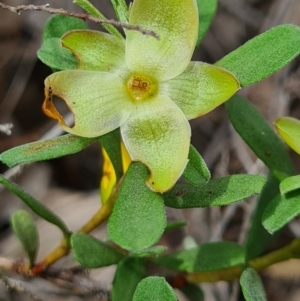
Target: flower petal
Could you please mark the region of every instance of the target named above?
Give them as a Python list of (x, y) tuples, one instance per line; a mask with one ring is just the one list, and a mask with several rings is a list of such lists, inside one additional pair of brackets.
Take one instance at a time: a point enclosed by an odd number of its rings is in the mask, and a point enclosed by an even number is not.
[(138, 104), (130, 117), (121, 127), (121, 134), (125, 145), (133, 161), (140, 161), (148, 166), (152, 176), (146, 181), (150, 187), (156, 191), (163, 192), (171, 188), (175, 183), (182, 173), (188, 161), (188, 157), (191, 133), (189, 124), (186, 118), (180, 109), (168, 98), (158, 94), (155, 98)]
[(300, 120), (290, 117), (285, 116), (278, 119), (274, 122), (277, 131), (281, 137), (289, 147), (293, 149), (296, 153), (300, 154)]
[(110, 72), (120, 66), (125, 65), (125, 43), (124, 39), (113, 36), (112, 35), (97, 31), (85, 30), (73, 30), (64, 35), (61, 39), (61, 42), (64, 47), (69, 49), (78, 59), (78, 69), (87, 70), (107, 71)]
[(158, 80), (162, 81), (173, 78), (183, 72), (190, 61), (196, 43), (198, 31), (198, 15), (197, 4), (195, 0), (135, 0), (130, 11), (129, 23), (138, 25), (145, 29), (153, 30), (159, 36), (159, 40), (149, 35), (143, 35), (139, 32), (131, 30), (126, 32), (126, 61), (127, 65), (131, 71), (146, 75), (152, 75)]
[[(63, 129), (68, 132), (79, 136), (88, 137), (97, 137), (109, 132), (117, 128), (126, 121), (132, 111), (133, 105), (120, 78), (110, 73), (91, 71), (74, 70), (70, 71), (63, 71), (54, 73), (45, 79), (45, 100), (43, 104), (43, 110), (46, 115), (54, 119), (58, 120)], [(52, 101), (52, 95), (62, 98), (73, 114), (75, 123), (73, 127), (69, 127), (65, 122), (62, 116), (60, 115)]]
[(240, 88), (238, 81), (232, 74), (225, 70), (215, 66), (199, 62), (191, 62), (185, 71), (175, 78), (160, 85), (160, 92), (173, 100), (182, 110), (188, 119), (192, 119), (204, 115), (223, 103), (236, 93)]
[(103, 162), (102, 175), (100, 183), (100, 195), (102, 204), (106, 203), (110, 196), (116, 183), (116, 174), (112, 163), (107, 153), (103, 147), (102, 148)]
[[(101, 200), (102, 204), (106, 203), (106, 202), (109, 198), (115, 186), (117, 180), (116, 175), (113, 164), (112, 163), (107, 153), (103, 147), (102, 148), (103, 160), (102, 177), (100, 183), (100, 192)], [(123, 142), (121, 140), (121, 151), (122, 157), (123, 173), (125, 174), (128, 169), (131, 162), (131, 159), (125, 147)]]

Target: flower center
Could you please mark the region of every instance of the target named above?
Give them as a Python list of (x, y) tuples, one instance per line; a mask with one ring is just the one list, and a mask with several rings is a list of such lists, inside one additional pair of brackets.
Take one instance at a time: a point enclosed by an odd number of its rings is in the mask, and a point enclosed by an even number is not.
[(151, 80), (147, 77), (139, 75), (132, 75), (127, 82), (126, 86), (129, 93), (134, 100), (139, 101), (147, 99), (153, 96), (155, 93), (157, 89), (157, 85)]

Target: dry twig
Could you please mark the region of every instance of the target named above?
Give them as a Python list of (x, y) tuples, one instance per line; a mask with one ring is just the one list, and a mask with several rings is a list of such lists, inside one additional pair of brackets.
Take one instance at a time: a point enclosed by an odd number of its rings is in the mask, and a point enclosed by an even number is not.
[[(104, 283), (100, 283), (90, 278), (88, 271), (80, 267), (76, 267), (65, 269), (58, 269), (52, 268), (45, 270), (38, 276), (30, 274), (28, 267), (28, 262), (22, 260), (0, 257), (0, 270), (12, 271), (28, 279), (28, 277), (38, 277), (43, 278), (61, 288), (68, 290), (70, 295), (74, 295), (86, 297), (90, 296), (97, 297), (99, 301), (106, 301), (110, 300), (110, 292)], [(32, 300), (41, 301), (41, 299), (31, 292), (31, 288), (26, 286), (24, 280), (9, 280), (5, 275), (0, 273), (0, 286), (2, 285), (6, 287), (9, 292), (15, 291), (17, 294), (23, 293), (27, 294)]]
[(142, 34), (152, 36), (157, 39), (159, 39), (159, 37), (154, 31), (145, 29), (137, 25), (132, 25), (127, 23), (123, 23), (112, 19), (100, 19), (92, 16), (88, 14), (80, 13), (75, 13), (69, 12), (61, 8), (51, 8), (49, 4), (40, 5), (38, 6), (30, 4), (30, 5), (9, 6), (0, 2), (0, 8), (5, 9), (18, 14), (18, 15), (23, 11), (35, 10), (38, 11), (43, 11), (47, 12), (51, 14), (60, 14), (70, 16), (84, 20), (89, 20), (93, 22), (101, 24), (105, 23), (106, 24), (110, 24), (117, 27), (121, 27), (129, 30), (133, 30), (138, 31)]
[(97, 297), (99, 301), (106, 301), (110, 300), (110, 293), (105, 284), (94, 280), (90, 278), (87, 270), (76, 266), (76, 267), (65, 269), (57, 269), (51, 268), (44, 271), (40, 276), (45, 279), (51, 282), (60, 287), (68, 290), (75, 293), (79, 296), (86, 297), (92, 296)]
[(2, 132), (6, 134), (6, 135), (10, 135), (11, 133), (11, 129), (13, 126), (13, 124), (9, 123), (5, 123), (7, 124), (0, 124), (0, 132)]
[(34, 301), (42, 301), (44, 300), (34, 294), (24, 287), (22, 282), (17, 280), (11, 279), (3, 275), (1, 275), (0, 278), (0, 285), (4, 286), (11, 295), (13, 293), (19, 296), (24, 295), (26, 295)]

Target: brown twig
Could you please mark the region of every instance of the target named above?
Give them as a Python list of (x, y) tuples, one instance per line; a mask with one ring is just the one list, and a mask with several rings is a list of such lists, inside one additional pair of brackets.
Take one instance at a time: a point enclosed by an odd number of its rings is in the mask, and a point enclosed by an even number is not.
[(154, 31), (150, 30), (144, 29), (138, 25), (132, 25), (127, 23), (123, 23), (112, 19), (100, 19), (92, 16), (88, 14), (80, 13), (75, 13), (69, 12), (61, 8), (57, 9), (58, 8), (51, 8), (49, 4), (40, 5), (38, 6), (30, 4), (30, 5), (9, 6), (0, 2), (0, 8), (5, 9), (20, 15), (21, 11), (28, 11), (30, 10), (43, 11), (47, 12), (51, 14), (60, 14), (70, 16), (84, 20), (89, 20), (96, 23), (102, 24), (102, 23), (114, 25), (115, 26), (124, 28), (128, 30), (133, 30), (138, 31), (142, 34), (152, 36), (157, 39), (159, 39), (159, 37)]
[(26, 295), (34, 301), (42, 301), (44, 300), (34, 294), (29, 290), (25, 288), (22, 281), (18, 281), (13, 279), (11, 279), (3, 275), (1, 275), (0, 278), (0, 285), (4, 286), (10, 294), (11, 293), (15, 293), (19, 296), (23, 296)]
[[(93, 296), (99, 298), (96, 300), (106, 301), (110, 300), (110, 292), (104, 283), (100, 283), (90, 278), (88, 271), (81, 267), (77, 267), (67, 268), (69, 269), (60, 269), (54, 268), (43, 270), (38, 276), (47, 280), (62, 288), (69, 290), (71, 294), (75, 294), (79, 296)], [(27, 278), (36, 276), (29, 271), (29, 265), (27, 260), (13, 259), (0, 256), (0, 271), (12, 271)], [(14, 280), (10, 281), (4, 274), (0, 273), (0, 288), (2, 284), (10, 291), (14, 291), (18, 293), (26, 293), (32, 300), (39, 301), (43, 300), (31, 293), (31, 289), (22, 285), (23, 281), (16, 281)]]
[(76, 292), (76, 295), (83, 297), (97, 297), (97, 300), (106, 301), (110, 300), (110, 293), (108, 289), (106, 284), (100, 282), (90, 278), (89, 274), (87, 270), (81, 267), (76, 266), (76, 267), (65, 269), (48, 269), (39, 276), (51, 282), (60, 287), (68, 290), (72, 292)]

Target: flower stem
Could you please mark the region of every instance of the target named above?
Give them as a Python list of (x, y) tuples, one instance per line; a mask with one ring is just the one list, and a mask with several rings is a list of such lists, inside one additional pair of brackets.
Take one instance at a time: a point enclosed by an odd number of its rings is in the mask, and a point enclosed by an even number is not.
[[(101, 224), (109, 217), (112, 212), (116, 197), (118, 193), (118, 189), (115, 189), (110, 197), (95, 214), (78, 232), (84, 233), (88, 233), (95, 229), (95, 228)], [(71, 248), (70, 244), (68, 239), (63, 238), (61, 244), (45, 257), (41, 262), (36, 264), (31, 270), (31, 275), (37, 275), (39, 274), (48, 267), (55, 262), (68, 254)]]
[(56, 248), (41, 261), (41, 262), (34, 265), (30, 272), (30, 274), (34, 275), (38, 275), (39, 274), (49, 266), (55, 262), (59, 259), (68, 254), (70, 249), (69, 241), (68, 241), (64, 238), (63, 238), (59, 246)]
[(114, 204), (114, 199), (113, 202), (111, 196), (102, 206), (90, 220), (79, 230), (79, 232), (84, 233), (88, 233), (90, 232), (102, 223), (109, 217), (112, 212), (112, 211)]

